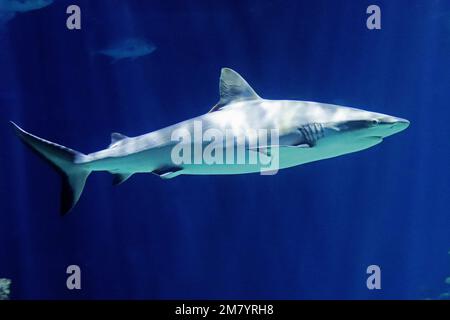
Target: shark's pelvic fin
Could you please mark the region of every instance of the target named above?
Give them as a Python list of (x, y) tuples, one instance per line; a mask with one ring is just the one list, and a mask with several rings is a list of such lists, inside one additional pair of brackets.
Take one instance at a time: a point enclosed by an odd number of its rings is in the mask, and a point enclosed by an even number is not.
[(173, 166), (175, 167), (165, 167), (152, 171), (152, 173), (157, 175), (163, 179), (170, 179), (175, 177), (181, 174), (183, 169), (184, 168)]
[(224, 106), (228, 104), (233, 102), (253, 100), (261, 99), (242, 76), (233, 70), (228, 68), (222, 68), (221, 72), (219, 88), (220, 92), (220, 101), (208, 112), (213, 112), (218, 110)]
[(113, 173), (113, 185), (117, 185), (121, 184), (130, 178), (133, 174), (134, 173)]
[(61, 175), (62, 179), (61, 204), (61, 214), (64, 215), (72, 209), (79, 199), (83, 190), (87, 178), (91, 171), (87, 169), (84, 165), (80, 163), (85, 155), (79, 152), (35, 136), (25, 131), (15, 124), (16, 123), (11, 122), (17, 134), (22, 141), (46, 161)]
[(124, 139), (128, 138), (128, 137), (122, 134), (115, 132), (111, 134), (111, 142), (109, 146), (109, 147), (113, 147), (116, 143)]

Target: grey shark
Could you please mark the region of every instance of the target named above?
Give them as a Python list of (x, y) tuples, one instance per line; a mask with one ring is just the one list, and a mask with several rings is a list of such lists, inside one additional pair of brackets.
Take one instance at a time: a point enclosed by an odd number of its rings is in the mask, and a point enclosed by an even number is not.
[[(222, 68), (220, 80), (220, 100), (208, 113), (147, 134), (135, 137), (130, 137), (117, 133), (111, 134), (111, 143), (108, 148), (89, 154), (84, 154), (38, 137), (25, 131), (13, 123), (16, 132), (23, 142), (39, 154), (59, 172), (62, 178), (61, 213), (65, 214), (72, 209), (79, 199), (89, 173), (96, 171), (108, 171), (114, 175), (114, 184), (120, 184), (136, 173), (153, 173), (166, 180), (181, 175), (241, 174), (259, 172), (264, 169), (260, 163), (229, 164), (223, 163), (210, 164), (200, 163), (191, 163), (175, 164), (172, 155), (173, 148), (181, 141), (174, 141), (172, 134), (179, 129), (195, 135), (195, 122), (201, 122), (204, 129), (230, 130), (238, 136), (250, 128), (276, 129), (279, 136), (278, 143), (264, 146), (259, 145), (255, 148), (244, 146), (247, 153), (263, 153), (269, 156), (276, 150), (279, 158), (279, 168), (283, 169), (310, 162), (334, 157), (362, 150), (377, 145), (385, 138), (406, 129), (409, 125), (408, 120), (388, 115), (347, 107), (316, 102), (281, 100), (269, 100), (261, 98), (237, 72), (227, 68)], [(195, 147), (211, 144), (202, 140), (195, 139), (187, 143)], [(235, 144), (231, 145), (224, 143), (223, 148), (236, 148)], [(240, 143), (247, 144), (246, 139), (240, 139)]]
[(0, 0), (0, 25), (7, 22), (15, 17), (16, 13), (22, 13), (36, 10), (41, 9), (48, 6), (53, 3), (54, 0)]
[(121, 60), (125, 59), (129, 59), (133, 60), (144, 56), (149, 55), (154, 52), (157, 48), (153, 43), (148, 41), (144, 39), (133, 38), (129, 38), (115, 44), (105, 49), (99, 50), (94, 53), (110, 57), (112, 59), (112, 63), (115, 63)]
[(0, 11), (9, 12), (26, 12), (36, 10), (43, 8), (52, 4), (54, 0), (0, 0)]

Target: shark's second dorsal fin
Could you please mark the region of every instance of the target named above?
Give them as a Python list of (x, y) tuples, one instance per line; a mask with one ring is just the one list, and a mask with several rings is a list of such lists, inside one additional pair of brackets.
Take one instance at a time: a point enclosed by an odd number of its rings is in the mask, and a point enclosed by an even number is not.
[(122, 134), (115, 132), (111, 134), (111, 142), (109, 146), (109, 147), (113, 147), (116, 143), (124, 139), (128, 138), (128, 137)]
[(220, 101), (208, 112), (213, 112), (218, 110), (224, 106), (233, 102), (261, 99), (242, 76), (233, 70), (228, 68), (222, 68), (221, 72), (219, 89), (220, 91)]

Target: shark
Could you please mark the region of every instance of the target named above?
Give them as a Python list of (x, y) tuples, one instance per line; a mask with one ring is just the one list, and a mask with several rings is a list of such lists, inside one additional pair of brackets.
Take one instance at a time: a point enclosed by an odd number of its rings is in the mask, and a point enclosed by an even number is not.
[(52, 4), (54, 0), (0, 0), (0, 24), (5, 23), (14, 18), (17, 13), (22, 13), (41, 9), (48, 6)]
[[(251, 154), (262, 154), (270, 158), (276, 153), (278, 157), (278, 169), (284, 169), (315, 161), (331, 158), (367, 149), (381, 143), (383, 139), (406, 129), (410, 123), (407, 119), (350, 107), (316, 102), (288, 100), (272, 100), (261, 98), (241, 75), (229, 68), (222, 68), (219, 83), (220, 100), (207, 113), (143, 135), (132, 137), (119, 133), (112, 133), (110, 146), (97, 152), (86, 154), (41, 138), (24, 130), (13, 122), (11, 123), (18, 137), (47, 162), (60, 174), (62, 181), (60, 209), (62, 216), (70, 211), (78, 201), (82, 193), (86, 180), (91, 173), (97, 171), (107, 171), (113, 175), (113, 185), (119, 185), (137, 173), (152, 173), (164, 179), (171, 179), (181, 175), (199, 175), (244, 174), (260, 172), (264, 169), (262, 162), (233, 164), (220, 162), (214, 163), (179, 162), (174, 160), (173, 149), (181, 144), (195, 148), (216, 143), (225, 151), (243, 146), (247, 156)], [(198, 139), (174, 139), (174, 132), (181, 131), (195, 136), (195, 123), (201, 123), (204, 129), (229, 130), (237, 137), (250, 128), (260, 128), (276, 130), (279, 136), (276, 140), (250, 147), (249, 139), (230, 139), (231, 144), (221, 141)]]
[(0, 11), (9, 12), (26, 12), (36, 10), (43, 8), (52, 4), (54, 0), (0, 0)]
[(112, 59), (112, 63), (115, 63), (121, 60), (125, 59), (129, 59), (133, 60), (153, 53), (157, 49), (155, 45), (151, 42), (144, 39), (134, 38), (129, 38), (116, 43), (108, 48), (99, 50), (94, 52), (94, 54), (98, 54), (110, 57)]

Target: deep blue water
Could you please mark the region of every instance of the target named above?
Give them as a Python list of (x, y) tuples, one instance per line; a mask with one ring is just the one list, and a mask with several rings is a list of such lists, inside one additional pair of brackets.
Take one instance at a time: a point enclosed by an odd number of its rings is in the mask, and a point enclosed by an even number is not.
[[(450, 289), (443, 281), (450, 275), (450, 163), (450, 3), (445, 0), (410, 0), (218, 1), (58, 0), (46, 8), (19, 14), (1, 27), (0, 38), (0, 278), (12, 278), (11, 299), (92, 299), (243, 298), (260, 299), (434, 299)], [(77, 207), (65, 217), (59, 217), (59, 175), (20, 143), (7, 122), (11, 119), (32, 133), (86, 153), (105, 148), (110, 143), (110, 132), (120, 132), (134, 137), (207, 112), (217, 102), (220, 67), (237, 69), (264, 98), (308, 100), (358, 107), (410, 119), (410, 128), (365, 151), (283, 170), (274, 176), (249, 175), (229, 176), (182, 176), (166, 181), (150, 174), (136, 175), (122, 185), (113, 188), (109, 173), (92, 173)], [(111, 63), (108, 58), (91, 54), (114, 40), (139, 36), (151, 40), (158, 48), (152, 55)], [(382, 8), (382, 30), (370, 31), (366, 28), (366, 8), (375, 2)], [(69, 31), (65, 26), (67, 5), (77, 3), (82, 10), (82, 29)], [(82, 271), (82, 289), (70, 291), (66, 289), (66, 266), (78, 264)], [(366, 289), (366, 267), (372, 264), (381, 266), (382, 290)]]

